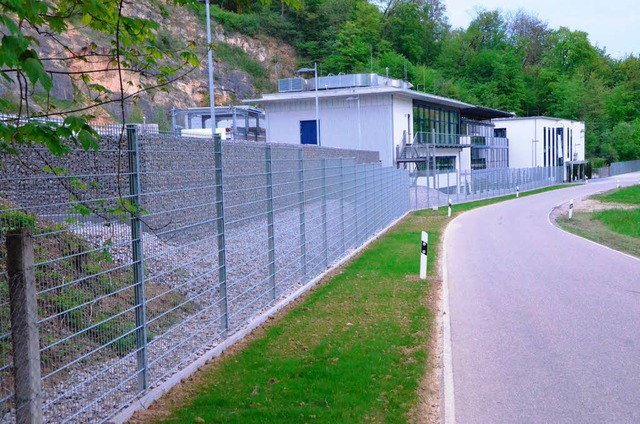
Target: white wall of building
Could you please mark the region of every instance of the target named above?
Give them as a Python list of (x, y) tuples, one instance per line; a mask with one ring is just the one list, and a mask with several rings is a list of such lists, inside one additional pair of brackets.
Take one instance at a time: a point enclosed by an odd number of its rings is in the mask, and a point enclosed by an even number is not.
[(395, 154), (396, 146), (401, 145), (404, 133), (407, 132), (407, 136), (413, 138), (413, 103), (412, 99), (403, 96), (393, 95), (393, 106), (392, 110), (393, 116), (393, 138), (390, 146), (389, 146), (393, 165), (395, 162)]
[[(544, 117), (532, 117), (528, 118), (519, 118), (497, 119), (493, 120), (496, 130), (503, 128), (507, 130), (507, 137), (509, 141), (509, 168), (524, 168), (548, 166), (554, 163), (554, 158), (562, 158), (563, 163), (571, 161), (581, 161), (585, 159), (585, 126), (583, 122)], [(562, 128), (562, 139), (554, 132)], [(545, 162), (545, 131), (546, 135), (547, 156)]]
[(464, 179), (463, 175), (470, 172), (470, 148), (457, 149), (455, 148), (437, 148), (433, 154), (434, 157), (455, 157), (455, 171), (449, 172), (440, 171), (435, 176), (433, 171), (429, 171), (429, 178), (425, 175), (417, 178), (418, 186), (425, 186), (438, 188), (442, 189), (450, 187), (458, 187), (456, 190), (460, 188)]
[[(358, 103), (358, 95), (323, 98), (319, 98), (320, 144), (324, 147), (342, 148), (379, 151), (383, 166), (394, 166), (395, 148), (390, 141), (396, 125), (396, 115), (404, 113), (404, 108), (394, 114), (392, 97), (388, 94), (360, 94)], [(281, 143), (300, 144), (300, 121), (315, 120), (315, 98), (268, 103), (264, 106), (268, 117), (267, 128), (267, 141)], [(407, 114), (411, 112), (411, 100), (407, 100), (407, 106)]]

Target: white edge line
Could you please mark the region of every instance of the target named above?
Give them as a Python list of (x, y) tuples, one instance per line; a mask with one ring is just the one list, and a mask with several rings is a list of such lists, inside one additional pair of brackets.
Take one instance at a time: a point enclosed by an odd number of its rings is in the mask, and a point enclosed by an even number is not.
[(221, 355), (224, 351), (243, 338), (266, 321), (272, 316), (295, 300), (300, 296), (311, 289), (327, 275), (341, 266), (367, 247), (408, 215), (414, 211), (410, 210), (371, 237), (356, 249), (306, 284), (282, 300), (272, 308), (259, 315), (251, 321), (243, 328), (226, 339), (220, 344), (205, 353), (199, 358), (142, 397), (132, 400), (131, 405), (115, 415), (112, 419), (108, 420), (108, 424), (122, 424), (127, 422), (137, 410), (146, 409), (154, 402), (166, 394), (176, 385), (193, 374), (210, 360)]
[(453, 365), (451, 335), (451, 327), (449, 303), (448, 278), (447, 255), (446, 243), (447, 237), (452, 221), (447, 226), (444, 233), (442, 245), (443, 247), (442, 272), (442, 286), (443, 342), (443, 384), (444, 400), (443, 404), (444, 410), (444, 424), (455, 424), (455, 395), (454, 390)]
[[(550, 225), (563, 233), (579, 239), (608, 250), (628, 257), (637, 261), (640, 261), (640, 258), (634, 256), (625, 252), (623, 252), (597, 242), (565, 230), (558, 225), (554, 224), (552, 220), (551, 216), (554, 210), (560, 207), (566, 203), (569, 201), (559, 204), (550, 210), (547, 216), (547, 220)], [(577, 199), (582, 199), (588, 197), (598, 193), (591, 193), (593, 194), (585, 195)]]

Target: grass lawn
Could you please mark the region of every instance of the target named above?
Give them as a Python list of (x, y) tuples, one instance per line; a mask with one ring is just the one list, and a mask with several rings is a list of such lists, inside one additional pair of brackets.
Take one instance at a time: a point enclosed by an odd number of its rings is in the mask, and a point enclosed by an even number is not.
[[(420, 384), (431, 371), (429, 345), (433, 332), (436, 296), (429, 296), (440, 283), (436, 263), (441, 235), (448, 220), (446, 207), (435, 211), (427, 210), (412, 214), (301, 300), (286, 313), (281, 314), (237, 348), (208, 364), (185, 384), (181, 385), (149, 410), (137, 414), (131, 422), (202, 423), (253, 423), (294, 422), (351, 423), (374, 422), (396, 423), (417, 422)], [(420, 234), (423, 230), (429, 232), (429, 277), (425, 282), (418, 279), (419, 268)], [(455, 213), (513, 197), (513, 196), (454, 206)]]
[(638, 205), (639, 207), (634, 209), (621, 209), (617, 208), (592, 212), (583, 212), (575, 213), (572, 220), (562, 217), (557, 220), (558, 224), (566, 230), (583, 237), (624, 252), (640, 257), (640, 185), (614, 190), (600, 195), (592, 196), (592, 198), (601, 202), (631, 205)]
[(594, 199), (602, 202), (627, 204), (638, 205), (640, 206), (640, 185), (634, 185), (626, 188), (618, 189), (602, 194), (593, 196)]
[(625, 210), (616, 209), (594, 212), (592, 216), (594, 220), (600, 221), (613, 231), (625, 235), (637, 238), (640, 238), (640, 208), (637, 209)]

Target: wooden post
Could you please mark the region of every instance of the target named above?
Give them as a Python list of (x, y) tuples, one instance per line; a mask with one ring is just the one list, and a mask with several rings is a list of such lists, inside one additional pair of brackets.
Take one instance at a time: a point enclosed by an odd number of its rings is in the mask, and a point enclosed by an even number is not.
[(26, 227), (6, 233), (7, 261), (7, 271), (9, 279), (9, 287), (14, 368), (16, 405), (16, 423), (21, 424), (38, 424), (43, 422), (40, 358), (37, 307), (37, 296), (35, 282), (34, 248), (31, 228)]

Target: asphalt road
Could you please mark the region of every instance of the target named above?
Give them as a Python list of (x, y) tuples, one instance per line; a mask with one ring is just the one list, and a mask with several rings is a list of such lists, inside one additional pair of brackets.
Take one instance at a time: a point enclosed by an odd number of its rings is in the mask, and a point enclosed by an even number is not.
[[(474, 210), (457, 217), (448, 228), (445, 241), (453, 379), (453, 387), (447, 387), (445, 376), (445, 391), (452, 391), (456, 423), (640, 423), (640, 260), (570, 235), (555, 227), (548, 220), (549, 213), (556, 206), (575, 198), (616, 187), (616, 177), (583, 185), (518, 199)], [(639, 183), (640, 173), (618, 177), (622, 186)]]

